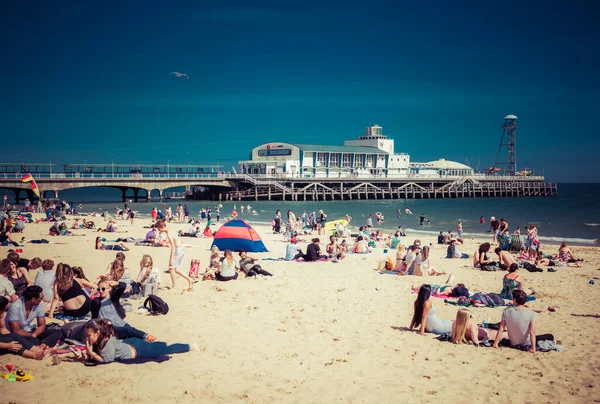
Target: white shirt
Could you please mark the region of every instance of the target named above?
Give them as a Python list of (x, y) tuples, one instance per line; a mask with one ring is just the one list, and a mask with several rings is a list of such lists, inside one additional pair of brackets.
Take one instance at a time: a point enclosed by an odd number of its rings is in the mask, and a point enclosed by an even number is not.
[(15, 294), (15, 290), (13, 284), (5, 277), (0, 275), (0, 296), (2, 296), (7, 297), (10, 301), (10, 297)]

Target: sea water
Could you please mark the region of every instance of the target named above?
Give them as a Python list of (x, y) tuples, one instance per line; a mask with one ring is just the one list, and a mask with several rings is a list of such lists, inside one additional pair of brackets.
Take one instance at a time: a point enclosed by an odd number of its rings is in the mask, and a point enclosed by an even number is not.
[[(386, 231), (392, 231), (401, 225), (408, 236), (432, 235), (451, 230), (455, 235), (457, 222), (462, 219), (465, 237), (484, 237), (489, 227), (490, 217), (505, 218), (513, 232), (518, 225), (524, 235), (529, 223), (535, 223), (538, 228), (541, 241), (566, 242), (577, 244), (595, 244), (600, 238), (600, 184), (558, 184), (558, 196), (507, 198), (475, 198), (404, 200), (370, 200), (302, 202), (298, 201), (222, 201), (221, 221), (229, 217), (235, 203), (239, 217), (253, 223), (270, 223), (277, 209), (281, 210), (284, 220), (288, 210), (292, 210), (298, 218), (304, 212), (324, 210), (330, 220), (341, 219), (347, 214), (352, 217), (351, 226), (365, 226), (369, 214), (373, 215), (373, 225)], [(123, 207), (120, 190), (107, 188), (83, 188), (61, 191), (59, 199), (82, 205), (84, 213), (108, 209), (113, 214), (115, 205)], [(175, 212), (178, 203), (187, 204), (192, 217), (199, 217), (199, 209), (210, 206), (214, 214), (218, 201), (201, 201), (167, 200), (166, 204)], [(153, 207), (162, 208), (163, 203), (155, 201), (132, 203), (132, 207), (142, 217), (150, 213)], [(419, 226), (419, 214), (424, 214), (430, 221), (431, 225)], [(251, 205), (258, 215), (250, 215), (245, 208), (242, 214), (240, 205)], [(375, 212), (381, 212), (385, 218), (382, 224), (376, 225)], [(480, 216), (485, 217), (485, 224), (480, 224)], [(412, 216), (405, 213), (407, 208), (412, 212)]]

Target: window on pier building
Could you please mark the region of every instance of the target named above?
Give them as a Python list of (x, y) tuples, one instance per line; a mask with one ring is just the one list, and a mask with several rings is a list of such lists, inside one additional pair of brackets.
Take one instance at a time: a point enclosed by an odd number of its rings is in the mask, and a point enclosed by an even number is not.
[(370, 154), (368, 155), (367, 156), (367, 162), (366, 166), (369, 167), (375, 167), (375, 163), (374, 165), (375, 159), (375, 155)]
[(345, 154), (342, 154), (342, 167), (351, 167), (351, 155), (347, 153), (343, 153)]
[(337, 153), (331, 153), (330, 156), (330, 160), (329, 165), (332, 167), (338, 167), (339, 165), (339, 154)]
[(326, 166), (326, 153), (317, 153), (317, 166)]
[(358, 155), (355, 155), (355, 162), (354, 166), (357, 167), (363, 167), (364, 165), (364, 155), (360, 154), (356, 154)]

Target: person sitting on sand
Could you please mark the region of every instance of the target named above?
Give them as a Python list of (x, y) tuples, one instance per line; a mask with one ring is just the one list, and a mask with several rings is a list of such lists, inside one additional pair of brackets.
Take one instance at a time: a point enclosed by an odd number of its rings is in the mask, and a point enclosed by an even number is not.
[(36, 257), (30, 260), (25, 258), (20, 257), (18, 253), (14, 251), (10, 251), (7, 255), (7, 258), (15, 264), (17, 268), (22, 268), (28, 271), (33, 270), (40, 268), (42, 264), (42, 260), (38, 257)]
[(313, 238), (312, 243), (308, 245), (306, 250), (306, 254), (302, 254), (300, 251), (296, 256), (296, 258), (302, 258), (306, 262), (314, 262), (327, 257), (322, 254), (319, 244), (321, 239), (317, 238)]
[(442, 271), (438, 271), (431, 265), (429, 253), (429, 246), (424, 246), (421, 254), (417, 256), (415, 263), (416, 265), (414, 270), (414, 274), (418, 276), (423, 276), (423, 273), (426, 273), (431, 276), (437, 276), (446, 274)]
[(487, 242), (480, 245), (478, 251), (478, 260), (479, 266), (481, 270), (490, 271), (494, 271), (498, 270), (498, 263), (492, 259), (488, 258), (487, 254), (492, 246)]
[(330, 236), (330, 243), (326, 245), (326, 252), (329, 258), (334, 258), (337, 250), (337, 245), (336, 240), (334, 236)]
[(501, 297), (508, 300), (512, 300), (512, 290), (524, 290), (527, 295), (531, 295), (533, 291), (529, 290), (525, 290), (523, 287), (523, 280), (519, 273), (519, 267), (516, 262), (511, 264), (508, 270), (509, 272), (504, 276), (503, 281), (503, 285), (502, 290), (500, 293)]
[(410, 247), (407, 254), (406, 253), (405, 262), (406, 266), (408, 275), (413, 275), (415, 270), (417, 257), (421, 252), (421, 248), (418, 246), (413, 245), (411, 250)]
[(431, 286), (426, 284), (421, 286), (417, 298), (414, 303), (414, 314), (409, 329), (419, 328), (419, 332), (421, 336), (424, 336), (426, 332), (437, 334), (450, 334), (452, 326), (452, 321), (446, 320), (440, 320), (437, 314), (437, 310), (433, 305), (431, 301)]
[(499, 262), (498, 267), (499, 265), (500, 269), (507, 270), (512, 264), (516, 264), (517, 263), (513, 256), (507, 251), (503, 250), (499, 247), (496, 247), (494, 251), (497, 254), (499, 258)]
[(9, 302), (7, 298), (0, 296), (0, 355), (9, 354), (16, 354), (29, 359), (43, 360), (51, 351), (43, 345), (38, 345), (40, 342), (32, 338), (26, 338), (19, 334), (10, 332), (6, 326), (6, 315), (9, 308)]
[(63, 302), (63, 307), (62, 311), (64, 315), (74, 318), (82, 318), (89, 314), (91, 309), (91, 302), (88, 296), (83, 289), (83, 286), (94, 290), (97, 286), (83, 279), (75, 278), (71, 267), (67, 264), (59, 263), (57, 267), (54, 286), (54, 297), (49, 311), (48, 318), (54, 318), (54, 311), (58, 306), (59, 300)]
[(11, 231), (9, 227), (8, 227), (1, 231), (0, 234), (0, 245), (3, 246), (9, 246), (11, 245), (17, 247), (20, 245), (12, 239), (11, 235)]
[(103, 250), (124, 251), (129, 251), (129, 250), (122, 242), (118, 244), (111, 245), (105, 244), (103, 244), (102, 239), (101, 237), (97, 237), (95, 243), (95, 249), (98, 250)]
[(527, 296), (526, 292), (518, 289), (512, 291), (513, 305), (508, 307), (503, 311), (501, 323), (493, 345), (494, 348), (498, 348), (504, 330), (507, 331), (511, 346), (535, 353), (537, 342), (547, 340), (555, 341), (553, 335), (548, 334), (536, 336), (536, 313), (532, 310), (525, 307)]
[(43, 302), (43, 288), (33, 285), (27, 287), (20, 299), (10, 304), (5, 320), (6, 326), (9, 332), (15, 333), (27, 338), (37, 339), (45, 345), (53, 347), (61, 339), (62, 335), (61, 331), (55, 329), (51, 330), (46, 328), (46, 319), (45, 310)]
[(84, 219), (83, 218), (82, 223), (83, 228), (90, 229), (94, 229), (95, 227), (95, 222), (93, 221), (86, 221), (86, 219)]
[(358, 236), (356, 240), (356, 243), (354, 247), (353, 252), (357, 254), (362, 254), (369, 253), (370, 251), (369, 245), (363, 236)]
[(406, 266), (405, 259), (407, 254), (406, 249), (406, 247), (402, 244), (398, 244), (396, 247), (396, 261), (394, 267), (394, 271), (402, 272), (406, 272)]
[(573, 255), (568, 246), (566, 242), (564, 242), (560, 245), (559, 252), (559, 260), (565, 263), (575, 263), (576, 267), (580, 267), (579, 262), (583, 262), (583, 259), (576, 259)]
[(4, 259), (0, 261), (0, 296), (6, 297), (10, 302), (17, 301), (18, 297), (15, 292), (14, 286), (13, 285), (8, 278), (14, 264), (10, 259)]
[(341, 243), (337, 244), (336, 255), (336, 259), (340, 260), (345, 258), (345, 254), (346, 254), (348, 250), (348, 246), (347, 245), (346, 240), (342, 240)]
[(53, 291), (53, 285), (55, 280), (54, 261), (47, 259), (42, 262), (42, 271), (38, 271), (35, 278), (34, 284), (38, 286), (42, 287), (44, 295), (44, 303), (49, 305), (54, 298)]
[(91, 301), (91, 309), (92, 319), (99, 318), (108, 320), (113, 324), (119, 327), (124, 327), (128, 325), (125, 321), (126, 314), (120, 302), (120, 300), (125, 290), (125, 285), (123, 282), (103, 280), (98, 283), (98, 290), (99, 296)]
[(524, 246), (520, 248), (519, 256), (519, 260), (529, 260), (529, 254), (528, 256), (527, 251)]
[(199, 351), (197, 345), (181, 344), (176, 344), (168, 345), (164, 342), (149, 342), (145, 339), (132, 337), (124, 340), (118, 340), (115, 336), (114, 330), (112, 324), (108, 321), (100, 319), (90, 321), (85, 325), (85, 329), (87, 338), (86, 345), (86, 353), (91, 361), (107, 363), (138, 358), (154, 358), (179, 353), (183, 353), (191, 351)]
[(211, 248), (211, 253), (209, 262), (209, 266), (206, 269), (203, 275), (202, 280), (215, 280), (216, 278), (215, 276), (221, 265), (219, 257), (219, 249), (216, 245)]
[(23, 268), (17, 268), (13, 261), (11, 261), (10, 271), (7, 275), (7, 279), (12, 283), (16, 294), (18, 297), (22, 297), (25, 290), (28, 286), (32, 285), (32, 282), (28, 279), (27, 275), (27, 271)]
[(153, 261), (150, 255), (144, 255), (140, 262), (140, 270), (137, 277), (137, 281), (140, 285), (141, 290), (144, 298), (152, 294), (157, 296), (159, 287), (161, 280), (161, 275), (160, 270), (153, 267)]
[(470, 310), (466, 308), (459, 308), (456, 318), (452, 326), (451, 333), (451, 339), (454, 344), (466, 344), (470, 341), (477, 346), (482, 342), (490, 341), (494, 341), (497, 335), (497, 331), (486, 328), (478, 327), (475, 322), (471, 321), (472, 317)]
[(131, 288), (131, 275), (129, 269), (125, 267), (125, 254), (122, 252), (118, 252), (114, 261), (110, 263), (105, 274), (99, 277), (100, 280), (107, 280), (117, 282), (124, 282), (126, 286), (125, 294), (129, 292)]
[(224, 255), (220, 262), (220, 268), (215, 272), (215, 276), (216, 280), (225, 282), (226, 281), (236, 280), (238, 278), (238, 274), (236, 270), (237, 266), (231, 251), (227, 249), (224, 251)]
[(447, 248), (447, 253), (446, 258), (450, 259), (459, 258), (468, 259), (470, 255), (460, 252), (457, 247), (458, 241), (455, 239), (450, 240), (450, 244)]
[(408, 251), (410, 251), (414, 249), (420, 249), (421, 247), (421, 240), (419, 239), (415, 239), (412, 245), (408, 247)]

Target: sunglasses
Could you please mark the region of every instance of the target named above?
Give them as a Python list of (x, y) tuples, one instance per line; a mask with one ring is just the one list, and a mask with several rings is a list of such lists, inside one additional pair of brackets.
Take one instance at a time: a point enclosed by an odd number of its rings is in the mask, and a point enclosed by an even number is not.
[(105, 287), (101, 287), (103, 288), (98, 288), (97, 290), (98, 292), (102, 291), (106, 291), (108, 289)]

